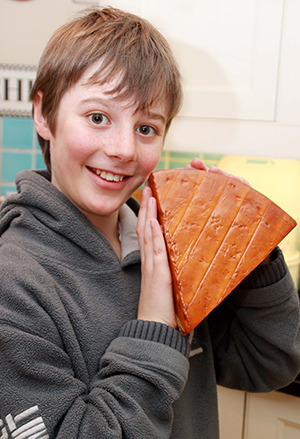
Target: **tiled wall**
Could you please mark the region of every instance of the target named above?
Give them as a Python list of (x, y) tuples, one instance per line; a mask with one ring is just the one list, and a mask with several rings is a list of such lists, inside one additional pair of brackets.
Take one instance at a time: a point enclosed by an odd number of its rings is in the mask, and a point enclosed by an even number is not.
[(0, 173), (0, 194), (4, 196), (13, 191), (15, 191), (15, 186), (14, 182), (16, 173), (25, 169), (44, 169), (45, 167), (40, 149), (36, 138), (36, 134), (34, 129), (33, 120), (29, 118), (0, 117)]
[(221, 157), (221, 155), (213, 154), (205, 154), (201, 153), (197, 154), (195, 153), (183, 152), (163, 151), (161, 157), (160, 161), (156, 169), (158, 170), (163, 169), (168, 169), (179, 168), (183, 167), (187, 164), (189, 164), (194, 157), (197, 157), (204, 161), (207, 166), (216, 165), (218, 161)]
[[(22, 170), (27, 169), (45, 169), (45, 165), (43, 159), (37, 140), (32, 118), (4, 117), (0, 117), (0, 189), (1, 187), (0, 195), (6, 195), (15, 190), (14, 180), (17, 173)], [(174, 152), (164, 151), (159, 162), (157, 169), (164, 169), (182, 167), (190, 162), (196, 155), (195, 153)], [(204, 160), (208, 166), (217, 163), (220, 155), (200, 154), (197, 156)]]

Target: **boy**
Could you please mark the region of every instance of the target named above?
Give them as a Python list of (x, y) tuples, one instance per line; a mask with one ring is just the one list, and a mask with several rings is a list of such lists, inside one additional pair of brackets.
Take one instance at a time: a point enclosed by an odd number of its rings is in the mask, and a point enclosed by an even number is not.
[[(216, 383), (250, 391), (269, 391), (291, 382), (299, 371), (299, 303), (292, 281), (279, 248), (272, 253), (270, 262), (257, 268), (188, 338), (177, 332), (173, 306), (171, 277), (163, 238), (156, 216), (156, 205), (149, 188), (145, 187), (137, 221), (138, 205), (130, 196), (146, 179), (158, 162), (166, 133), (181, 104), (180, 75), (170, 50), (163, 37), (146, 21), (118, 10), (108, 8), (87, 13), (58, 30), (45, 49), (31, 94), (34, 106), (34, 120), (48, 171), (23, 171), (16, 178), (18, 192), (3, 203), (0, 230), (1, 235), (0, 426), (2, 437), (51, 438), (69, 439), (130, 438), (218, 438)], [(206, 170), (202, 162), (194, 160), (192, 166)]]

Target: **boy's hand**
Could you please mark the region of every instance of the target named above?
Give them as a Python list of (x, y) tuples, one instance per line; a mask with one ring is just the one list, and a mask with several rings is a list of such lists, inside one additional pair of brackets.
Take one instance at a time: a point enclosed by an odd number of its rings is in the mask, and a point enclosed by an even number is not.
[(208, 168), (200, 159), (196, 158), (195, 158), (191, 161), (191, 165), (186, 165), (185, 168), (194, 168), (200, 170), (204, 170), (215, 173), (221, 175), (227, 176), (231, 178), (239, 181), (250, 186), (251, 186), (248, 181), (241, 177), (235, 176), (225, 171), (220, 169), (215, 166), (212, 166)]
[(194, 158), (193, 160), (192, 158), (191, 164), (184, 166), (185, 169), (190, 168), (195, 168), (195, 169), (207, 171), (208, 169), (208, 167), (199, 159), (198, 158)]
[(156, 201), (150, 188), (145, 186), (143, 192), (138, 219), (137, 228), (137, 232), (141, 255), (142, 273), (141, 291), (138, 312), (138, 319), (151, 321), (155, 321), (166, 324), (174, 328), (177, 327), (175, 315), (173, 296), (172, 280), (165, 243), (162, 231), (157, 219), (157, 212)]

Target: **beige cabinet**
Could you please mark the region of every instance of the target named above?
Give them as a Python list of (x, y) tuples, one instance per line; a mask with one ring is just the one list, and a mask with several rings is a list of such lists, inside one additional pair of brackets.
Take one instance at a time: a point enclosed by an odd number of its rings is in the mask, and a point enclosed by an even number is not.
[(245, 421), (245, 433), (243, 439), (300, 439), (300, 398), (278, 392), (273, 392), (269, 394), (247, 394), (246, 402)]
[(300, 29), (299, 24), (300, 2), (293, 0), (187, 0), (183, 2), (179, 0), (111, 0), (110, 4), (144, 16), (159, 28), (169, 41), (179, 62), (184, 81), (185, 100), (181, 113), (175, 120), (166, 140), (165, 148), (174, 151), (207, 152), (221, 154), (248, 155), (300, 159), (300, 59), (298, 55), (300, 47)]
[(220, 427), (220, 439), (300, 439), (300, 397), (297, 397), (279, 392), (272, 392), (268, 394), (251, 394), (223, 388), (219, 386), (218, 388)]
[(145, 0), (111, 0), (109, 4), (134, 12), (147, 18), (160, 29), (169, 41), (179, 62), (184, 81), (185, 101), (180, 116), (191, 117), (274, 120), (282, 22), (283, 0), (225, 0), (187, 0), (183, 2), (179, 0), (154, 0), (150, 2)]
[(220, 439), (243, 439), (244, 412), (245, 404), (246, 393), (241, 391), (233, 390), (218, 386), (218, 400), (219, 412), (220, 434)]
[(300, 124), (300, 57), (298, 56), (300, 52), (300, 32), (299, 28), (300, 6), (300, 2), (296, 0), (285, 0), (284, 15), (282, 34), (282, 43), (280, 61), (279, 67), (278, 94), (276, 113), (276, 120), (282, 122)]

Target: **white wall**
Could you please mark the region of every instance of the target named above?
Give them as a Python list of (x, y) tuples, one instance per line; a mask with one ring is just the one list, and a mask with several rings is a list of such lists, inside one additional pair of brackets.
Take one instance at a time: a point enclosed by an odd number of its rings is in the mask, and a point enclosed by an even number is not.
[[(166, 142), (166, 148), (171, 150), (225, 154), (250, 155), (300, 159), (300, 29), (297, 22), (300, 12), (299, 0), (195, 0), (163, 0), (110, 0), (109, 4), (143, 15), (155, 24), (166, 35), (176, 54), (185, 78), (186, 101), (183, 110), (174, 122)], [(0, 0), (0, 63), (27, 64), (36, 64), (47, 41), (54, 30), (77, 11), (85, 7), (84, 1), (75, 4), (72, 0), (32, 0), (26, 1)], [(255, 72), (246, 82), (241, 61), (244, 55), (248, 65), (248, 73)], [(226, 49), (229, 55), (226, 61)]]
[(76, 4), (69, 0), (31, 0), (27, 1), (5, 0), (0, 0), (0, 63), (17, 64), (36, 65), (48, 40), (56, 28), (61, 25), (75, 13), (79, 10), (84, 8), (84, 4)]

